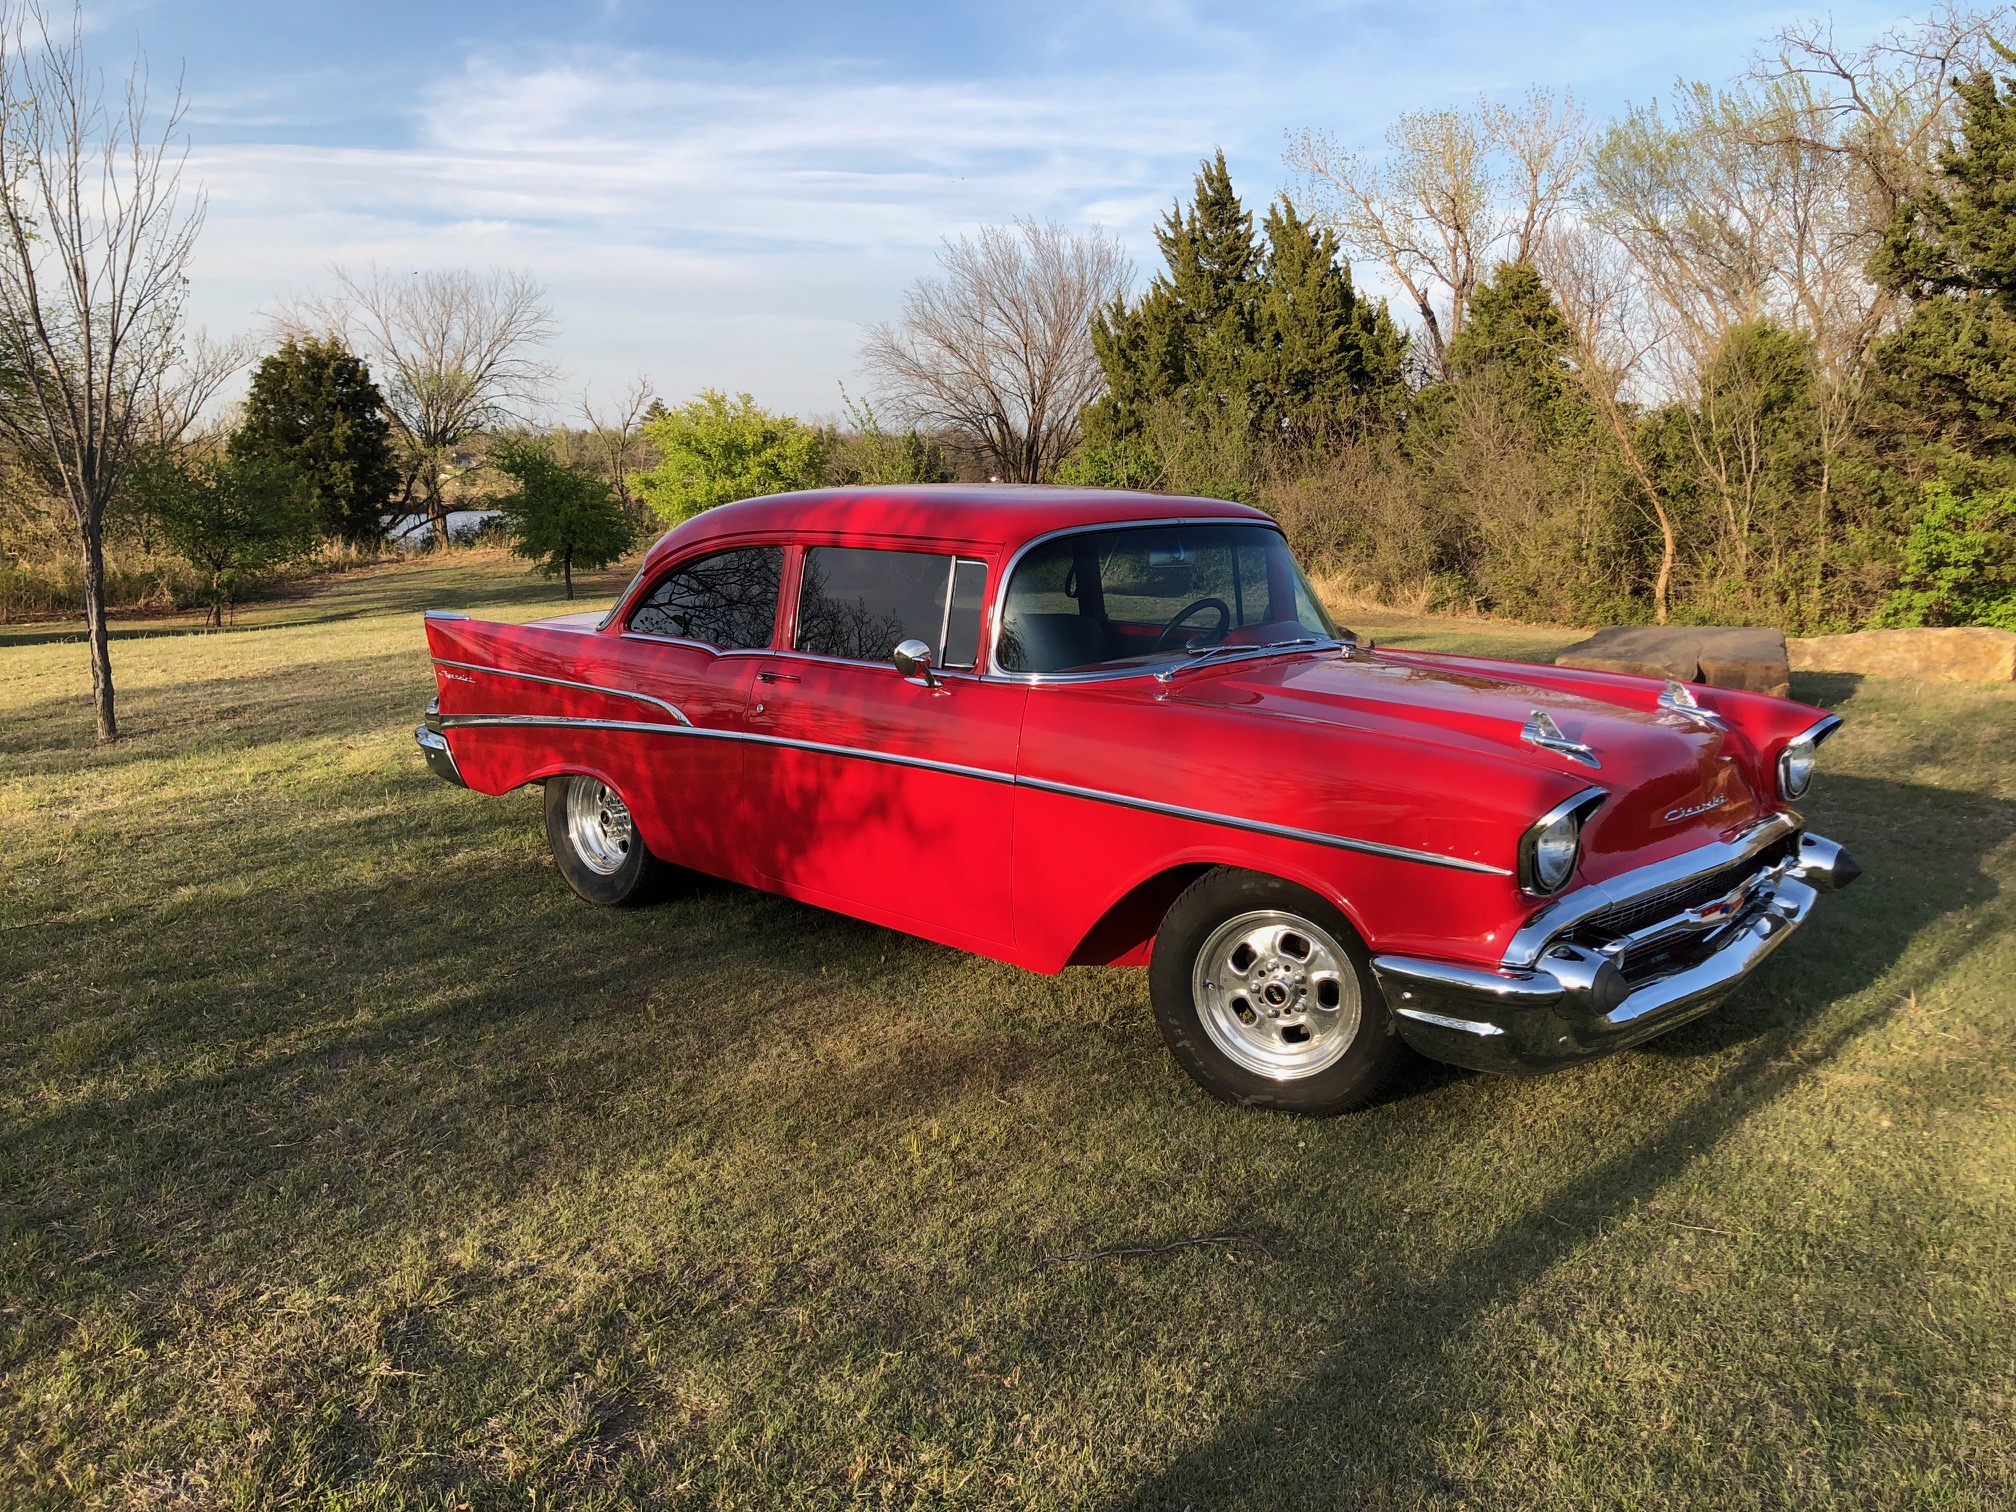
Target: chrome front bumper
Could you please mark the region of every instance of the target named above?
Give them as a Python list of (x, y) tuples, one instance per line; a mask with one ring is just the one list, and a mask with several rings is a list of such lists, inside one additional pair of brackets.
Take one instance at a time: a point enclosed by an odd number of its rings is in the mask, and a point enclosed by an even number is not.
[[(1490, 968), (1391, 955), (1376, 956), (1372, 965), (1406, 1042), (1432, 1058), (1480, 1070), (1518, 1074), (1555, 1069), (1636, 1045), (1701, 1016), (1717, 1006), (1810, 915), (1819, 893), (1849, 885), (1861, 870), (1840, 846), (1810, 834), (1788, 842), (1791, 825), (1752, 835), (1749, 854), (1784, 852), (1736, 878), (1727, 895), (1605, 941), (1577, 933), (1591, 911), (1585, 906), (1556, 916), (1567, 920), (1536, 947), (1529, 937), (1514, 946), (1531, 963)], [(1635, 895), (1613, 885), (1604, 896), (1612, 909), (1631, 906)], [(1654, 966), (1626, 974), (1632, 951), (1651, 951)], [(1707, 875), (1731, 865), (1718, 846)], [(1675, 868), (1647, 868), (1670, 888)]]
[(440, 724), (439, 698), (429, 701), (422, 723), (414, 730), (414, 738), (435, 775), (457, 786), (466, 787)]

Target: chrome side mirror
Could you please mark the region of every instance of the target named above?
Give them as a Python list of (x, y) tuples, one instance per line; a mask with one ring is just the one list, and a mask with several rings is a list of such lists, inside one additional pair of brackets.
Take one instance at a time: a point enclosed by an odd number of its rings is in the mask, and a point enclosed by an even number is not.
[(942, 686), (932, 670), (932, 656), (930, 648), (925, 642), (915, 638), (906, 640), (893, 647), (892, 662), (896, 669), (907, 681), (936, 690)]

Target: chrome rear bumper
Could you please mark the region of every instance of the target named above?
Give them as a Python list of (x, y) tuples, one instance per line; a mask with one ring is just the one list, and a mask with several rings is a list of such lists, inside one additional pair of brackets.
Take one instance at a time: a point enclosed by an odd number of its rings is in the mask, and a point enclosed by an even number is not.
[(417, 726), (414, 732), (415, 741), (425, 756), (428, 765), (435, 775), (457, 786), (466, 787), (444, 733), (440, 726), (438, 699), (429, 702), (421, 725)]
[[(1809, 917), (1819, 893), (1851, 883), (1861, 870), (1840, 846), (1816, 836), (1803, 836), (1779, 859), (1740, 879), (1725, 897), (1605, 942), (1557, 937), (1545, 943), (1530, 968), (1489, 968), (1391, 955), (1376, 956), (1372, 965), (1405, 1040), (1421, 1054), (1474, 1069), (1518, 1074), (1556, 1069), (1638, 1044), (1712, 1011)], [(1619, 962), (1647, 947), (1660, 955), (1649, 973), (1628, 974)]]

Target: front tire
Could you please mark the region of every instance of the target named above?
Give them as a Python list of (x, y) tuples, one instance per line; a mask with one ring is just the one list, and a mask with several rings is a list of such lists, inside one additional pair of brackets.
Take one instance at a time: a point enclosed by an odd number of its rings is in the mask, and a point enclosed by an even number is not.
[(1221, 867), (1199, 877), (1172, 905), (1156, 937), (1150, 965), (1150, 993), (1156, 1018), (1173, 1057), (1203, 1089), (1224, 1100), (1317, 1116), (1341, 1113), (1373, 1097), (1401, 1058), (1396, 1026), (1373, 976), (1366, 948), (1343, 913), (1315, 892), (1276, 877)]
[(658, 892), (668, 868), (646, 848), (625, 803), (615, 791), (590, 776), (573, 775), (548, 779), (545, 785), (544, 814), (548, 838), (559, 871), (577, 895), (590, 902), (606, 906), (634, 906), (648, 900)]

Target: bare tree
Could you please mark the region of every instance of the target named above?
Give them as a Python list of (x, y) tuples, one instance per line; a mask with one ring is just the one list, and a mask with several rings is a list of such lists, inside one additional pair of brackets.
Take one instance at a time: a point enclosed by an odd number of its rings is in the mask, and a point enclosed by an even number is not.
[(1414, 306), (1423, 329), (1422, 350), (1433, 377), (1442, 376), (1445, 346), (1458, 334), (1475, 291), (1500, 260), (1530, 260), (1583, 172), (1592, 142), (1586, 117), (1571, 95), (1535, 87), (1518, 106), (1483, 101), (1472, 111), (1408, 112), (1388, 131), (1382, 160), (1342, 149), (1326, 133), (1305, 130), (1292, 136), (1286, 161), (1303, 178), (1306, 197), (1354, 259), (1380, 264)]
[(117, 739), (117, 723), (106, 617), (103, 523), (149, 427), (149, 399), (161, 391), (180, 354), (188, 262), (204, 213), (200, 196), (184, 202), (180, 182), (186, 154), (181, 94), (159, 118), (150, 113), (145, 58), (138, 58), (109, 105), (103, 77), (84, 63), (82, 7), (60, 26), (32, 2), (0, 5), (0, 360), (10, 379), (0, 400), (0, 431), (73, 515), (82, 557), (97, 733), (101, 743)]
[(404, 466), (403, 510), (442, 526), (448, 511), (443, 489), (454, 449), (481, 432), (523, 420), (544, 399), (558, 368), (542, 355), (556, 328), (544, 286), (523, 272), (500, 269), (479, 273), (461, 268), (400, 275), (372, 266), (361, 276), (337, 267), (335, 295), (301, 300), (280, 312), (275, 321), (285, 334), (334, 334), (364, 354), (377, 371)]
[(909, 425), (948, 428), (1005, 480), (1034, 483), (1048, 477), (1080, 440), (1079, 413), (1102, 389), (1104, 380), (1088, 335), (1091, 316), (1125, 290), (1132, 268), (1119, 244), (1099, 228), (1075, 237), (1056, 223), (1021, 220), (1012, 227), (984, 227), (975, 238), (947, 242), (939, 258), (942, 276), (919, 280), (904, 297), (901, 319), (868, 329), (862, 359), (887, 408)]
[(604, 473), (625, 509), (634, 513), (641, 506), (629, 487), (629, 478), (644, 460), (643, 453), (649, 449), (640, 427), (654, 400), (654, 387), (649, 377), (639, 374), (608, 408), (597, 408), (587, 393), (583, 394), (580, 407), (589, 442)]

